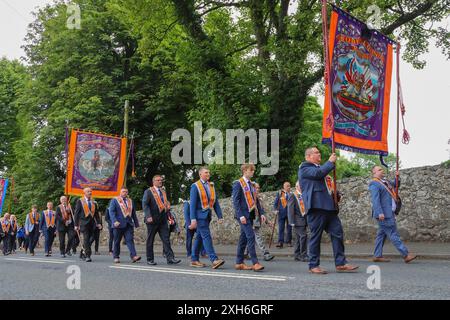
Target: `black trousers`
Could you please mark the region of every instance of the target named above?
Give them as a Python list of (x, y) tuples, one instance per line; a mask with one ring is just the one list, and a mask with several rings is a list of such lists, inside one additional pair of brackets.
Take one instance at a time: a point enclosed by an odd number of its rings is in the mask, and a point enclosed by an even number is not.
[(95, 226), (93, 222), (85, 226), (85, 228), (82, 232), (83, 238), (83, 246), (85, 251), (86, 257), (91, 257), (92, 251), (91, 247), (93, 242), (94, 242), (95, 232)]
[(95, 252), (98, 252), (99, 250), (100, 236), (101, 230), (96, 227), (95, 226), (94, 234), (95, 250)]
[(3, 234), (5, 235), (1, 236), (1, 240), (0, 242), (3, 242), (3, 254), (6, 255), (10, 250), (10, 240), (11, 236), (8, 234)]
[(163, 244), (163, 250), (166, 256), (167, 260), (171, 260), (175, 257), (171, 247), (169, 233), (169, 227), (167, 222), (162, 221), (164, 222), (158, 223), (147, 224), (147, 229), (148, 235), (147, 233), (146, 249), (147, 261), (151, 261), (154, 260), (154, 249), (153, 251), (154, 244), (154, 240), (157, 233), (158, 233), (161, 240)]
[[(65, 254), (70, 251), (73, 247), (73, 245), (75, 234), (73, 227), (68, 227), (63, 230), (64, 231), (59, 231), (58, 234), (59, 235), (60, 251), (61, 255)], [(66, 234), (68, 239), (67, 243), (67, 247), (66, 244)]]
[(298, 258), (307, 258), (307, 226), (305, 225), (303, 226), (295, 226), (294, 228), (296, 237), (295, 250), (295, 257)]
[(29, 247), (30, 253), (34, 254), (34, 250), (39, 240), (40, 232), (39, 234), (38, 226), (35, 225), (33, 229), (29, 234)]
[(25, 238), (17, 238), (19, 248), (22, 248), (24, 246), (25, 242)]

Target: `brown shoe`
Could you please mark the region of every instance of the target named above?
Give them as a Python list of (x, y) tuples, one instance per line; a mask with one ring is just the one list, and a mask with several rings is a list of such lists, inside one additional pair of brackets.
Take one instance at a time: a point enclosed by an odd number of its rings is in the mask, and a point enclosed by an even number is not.
[(391, 261), (392, 260), (382, 257), (374, 257), (372, 260), (373, 262), (386, 263)]
[(135, 263), (141, 260), (141, 256), (136, 256), (132, 258), (132, 263)]
[(236, 264), (235, 267), (236, 270), (250, 270), (254, 269), (252, 267), (247, 265), (243, 263), (239, 264)]
[(404, 258), (404, 262), (407, 263), (408, 263), (416, 259), (417, 257), (417, 255), (409, 254)]
[(346, 265), (338, 266), (336, 266), (336, 271), (339, 272), (344, 273), (349, 272), (349, 273), (353, 272), (359, 268), (359, 266), (355, 266), (347, 264)]
[(221, 266), (225, 263), (225, 261), (220, 259), (215, 260), (212, 264), (212, 268), (215, 269), (219, 268)]
[(259, 263), (257, 263), (253, 265), (252, 269), (257, 272), (260, 271), (264, 270), (264, 266), (263, 266)]
[(192, 261), (190, 264), (191, 267), (202, 268), (206, 266), (205, 264), (198, 261)]
[(313, 274), (323, 275), (328, 273), (327, 271), (320, 268), (320, 267), (316, 267), (309, 270), (309, 272)]

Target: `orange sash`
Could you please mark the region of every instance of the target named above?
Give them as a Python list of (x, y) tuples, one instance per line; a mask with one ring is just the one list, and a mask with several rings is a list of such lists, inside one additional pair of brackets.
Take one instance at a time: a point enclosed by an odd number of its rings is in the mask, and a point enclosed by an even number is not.
[(126, 199), (127, 202), (126, 205), (122, 197), (118, 196), (116, 199), (121, 209), (122, 213), (125, 218), (131, 216), (133, 208), (131, 199), (129, 198)]
[(38, 224), (39, 222), (37, 218), (36, 221), (33, 217), (33, 212), (30, 212), (29, 215), (29, 220), (31, 223), (31, 224), (35, 225), (33, 224)]
[(10, 228), (10, 223), (6, 223), (4, 217), (1, 221), (1, 225), (3, 230), (3, 232), (8, 233)]
[(214, 184), (210, 182), (208, 182), (210, 188), (211, 196), (208, 203), (208, 199), (206, 190), (201, 180), (198, 180), (195, 184), (198, 190), (200, 197), (202, 205), (202, 210), (212, 209), (215, 203), (216, 198)]
[[(62, 213), (63, 219), (64, 221), (68, 221), (70, 219), (70, 215), (69, 214), (64, 206), (64, 205), (60, 204), (62, 205), (59, 206)], [(70, 204), (69, 203), (67, 207), (69, 212), (73, 212), (72, 211)]]
[[(255, 204), (254, 195), (251, 191), (249, 184), (248, 186), (244, 178), (240, 178), (239, 180), (240, 184), (245, 196), (245, 198), (249, 212), (255, 209)], [(250, 185), (254, 183), (250, 181)]]
[(52, 217), (50, 220), (49, 214), (49, 210), (45, 210), (44, 213), (44, 215), (47, 227), (54, 227), (55, 225), (55, 212), (52, 212)]
[(329, 194), (332, 195), (333, 191), (333, 180), (330, 176), (326, 176), (325, 179), (325, 183)]
[(385, 185), (381, 180), (377, 178), (373, 178), (373, 181), (375, 181), (379, 183), (388, 191), (392, 198), (396, 201), (398, 201), (398, 197), (392, 189), (392, 188), (389, 183), (390, 182), (387, 182), (388, 186)]
[(93, 218), (94, 217), (95, 209), (95, 204), (93, 200), (91, 198), (91, 210), (89, 210), (89, 208), (88, 203), (84, 197), (80, 199), (82, 204), (85, 216), (86, 217), (88, 217), (90, 214)]
[(306, 213), (305, 207), (302, 195), (298, 190), (295, 190), (294, 193), (296, 197), (297, 202), (300, 209), (301, 214), (303, 217)]
[(281, 204), (283, 208), (286, 208), (287, 204), (286, 193), (284, 190), (281, 190), (280, 197)]
[(164, 200), (164, 204), (162, 201), (160, 196), (155, 187), (150, 187), (150, 191), (151, 191), (154, 198), (157, 203), (160, 212), (161, 212), (167, 209), (168, 209), (169, 202), (168, 202), (165, 190), (164, 191), (161, 187), (160, 189), (163, 195)]

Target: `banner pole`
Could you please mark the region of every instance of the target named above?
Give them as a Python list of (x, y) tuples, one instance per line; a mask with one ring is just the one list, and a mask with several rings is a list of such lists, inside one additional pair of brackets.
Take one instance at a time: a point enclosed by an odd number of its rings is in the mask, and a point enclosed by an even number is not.
[[(328, 27), (327, 14), (327, 0), (322, 0), (322, 22), (323, 36), (324, 50), (325, 68), (325, 72), (324, 76), (325, 80), (325, 87), (329, 86), (330, 80), (330, 74), (331, 70), (330, 65), (330, 57), (328, 36), (327, 25)], [(336, 153), (335, 138), (335, 129), (334, 124), (332, 103), (330, 90), (328, 90), (328, 93), (325, 98), (328, 100), (330, 108), (330, 116), (332, 117), (331, 126), (331, 141), (332, 153)], [(333, 187), (334, 201), (337, 209), (338, 203), (337, 197), (336, 166), (336, 162), (335, 167), (333, 171)]]
[(400, 128), (400, 109), (401, 105), (400, 101), (401, 97), (400, 88), (400, 50), (401, 47), (399, 43), (397, 43), (396, 53), (397, 55), (397, 76), (396, 74), (397, 80), (397, 130), (396, 135), (397, 133), (396, 140), (396, 172), (395, 179), (396, 183), (395, 190), (396, 196), (398, 196), (399, 183), (398, 179), (399, 167), (399, 150)]

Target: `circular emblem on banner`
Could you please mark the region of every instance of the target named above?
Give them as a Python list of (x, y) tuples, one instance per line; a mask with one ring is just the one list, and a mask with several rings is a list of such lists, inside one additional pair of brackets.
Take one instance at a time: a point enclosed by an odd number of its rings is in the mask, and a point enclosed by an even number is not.
[(99, 181), (107, 179), (111, 177), (114, 173), (114, 162), (113, 157), (109, 153), (104, 150), (100, 149), (91, 149), (84, 152), (79, 161), (79, 171), (84, 178), (91, 181)]

